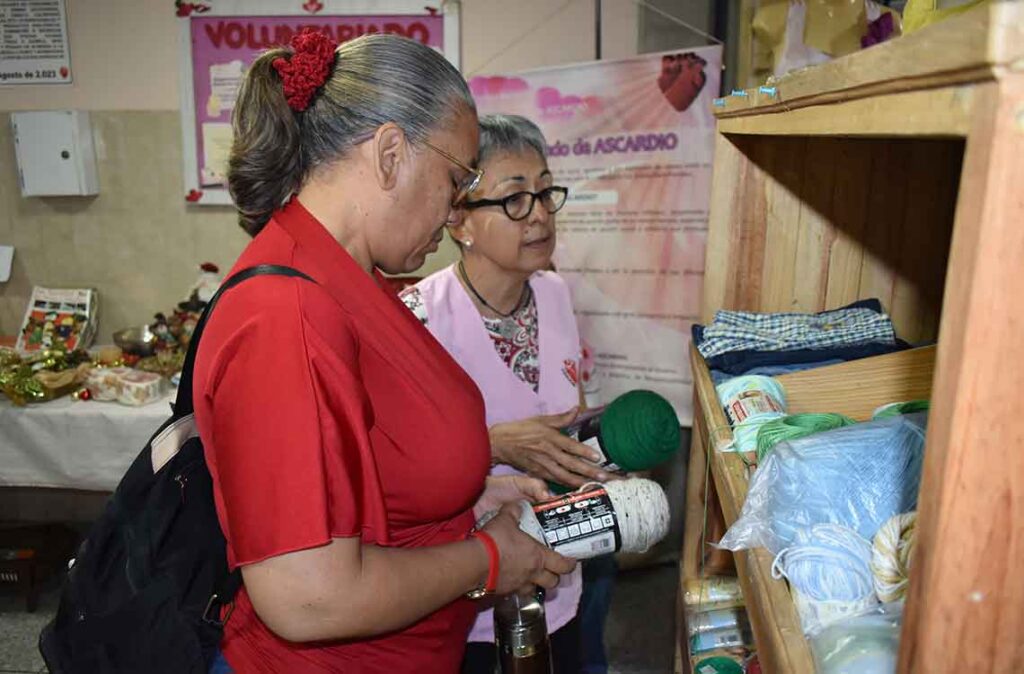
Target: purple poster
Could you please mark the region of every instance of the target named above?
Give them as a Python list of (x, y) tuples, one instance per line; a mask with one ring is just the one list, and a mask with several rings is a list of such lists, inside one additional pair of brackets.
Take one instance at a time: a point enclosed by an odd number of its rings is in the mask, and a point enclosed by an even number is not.
[(271, 47), (288, 44), (292, 36), (306, 28), (312, 28), (326, 32), (339, 43), (370, 33), (395, 33), (419, 41), (440, 51), (443, 47), (443, 15), (418, 15), (330, 16), (266, 16), (256, 17), (232, 16), (192, 17), (191, 22), (191, 49), (196, 123), (195, 127), (199, 180), (200, 187), (218, 187), (224, 185), (227, 160), (231, 144), (231, 118), (234, 104), (245, 70), (260, 52)]

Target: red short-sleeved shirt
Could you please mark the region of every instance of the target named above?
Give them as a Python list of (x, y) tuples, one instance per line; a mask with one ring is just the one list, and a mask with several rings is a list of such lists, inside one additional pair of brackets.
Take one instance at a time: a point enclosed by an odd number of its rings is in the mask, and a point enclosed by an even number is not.
[[(473, 524), (471, 507), (482, 488), (489, 466), (489, 447), (482, 400), (476, 386), (399, 300), (376, 284), (296, 199), (282, 209), (241, 255), (234, 271), (267, 262), (301, 269), (319, 283), (284, 277), (256, 277), (227, 292), (217, 305), (203, 336), (196, 365), (194, 393), (196, 417), (214, 482), (214, 496), (232, 567), (325, 544), (333, 537), (359, 537), (366, 543), (411, 548), (462, 540)], [(457, 601), (400, 632), (365, 641), (300, 645), (280, 640), (259, 621), (243, 587), (226, 628), (223, 646), (227, 660), (237, 672), (449, 672), (457, 669), (476, 607), (466, 600)]]

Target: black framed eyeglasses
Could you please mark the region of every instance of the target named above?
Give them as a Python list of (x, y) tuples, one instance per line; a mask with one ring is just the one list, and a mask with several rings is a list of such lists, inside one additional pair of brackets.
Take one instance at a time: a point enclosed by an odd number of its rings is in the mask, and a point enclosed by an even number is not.
[(523, 191), (515, 193), (500, 199), (483, 199), (465, 202), (462, 206), (466, 209), (474, 209), (491, 206), (501, 206), (507, 216), (514, 221), (524, 220), (532, 211), (537, 199), (548, 213), (553, 214), (559, 211), (566, 203), (568, 194), (568, 188), (559, 186), (552, 186), (536, 192)]

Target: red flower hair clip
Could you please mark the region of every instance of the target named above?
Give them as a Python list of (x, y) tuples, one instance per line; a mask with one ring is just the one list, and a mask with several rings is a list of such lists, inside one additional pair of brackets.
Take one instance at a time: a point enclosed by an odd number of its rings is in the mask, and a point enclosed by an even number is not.
[(324, 33), (308, 29), (292, 38), (291, 45), (293, 52), (290, 58), (277, 58), (271, 63), (281, 78), (284, 92), (288, 104), (294, 111), (299, 112), (306, 110), (316, 92), (326, 83), (335, 60), (336, 43)]

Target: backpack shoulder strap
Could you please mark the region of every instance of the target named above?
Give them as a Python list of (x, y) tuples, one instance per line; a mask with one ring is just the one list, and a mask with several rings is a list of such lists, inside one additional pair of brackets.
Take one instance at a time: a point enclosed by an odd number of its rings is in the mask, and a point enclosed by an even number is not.
[(191, 338), (182, 370), (176, 398), (173, 408), (173, 418), (183, 418), (193, 413), (193, 372), (200, 339), (209, 317), (222, 294), (239, 284), (255, 276), (268, 275), (295, 277), (316, 283), (314, 279), (299, 270), (282, 265), (262, 264), (244, 269), (231, 276), (219, 288), (204, 309)]

